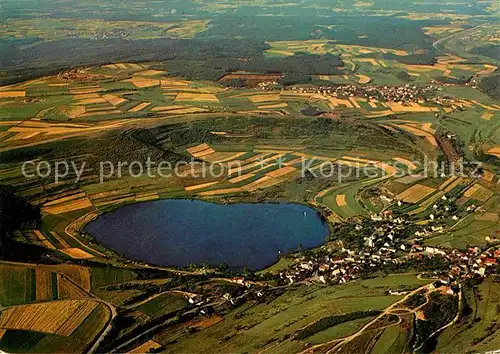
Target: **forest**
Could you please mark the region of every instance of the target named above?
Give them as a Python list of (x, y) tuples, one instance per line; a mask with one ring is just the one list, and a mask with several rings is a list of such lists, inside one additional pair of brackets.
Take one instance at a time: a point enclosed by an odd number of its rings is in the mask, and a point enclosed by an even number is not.
[(51, 74), (74, 67), (100, 65), (120, 61), (135, 62), (154, 61), (167, 63), (173, 74), (192, 79), (216, 80), (225, 73), (237, 70), (263, 73), (268, 72), (285, 73), (287, 83), (310, 82), (310, 75), (317, 74), (332, 75), (341, 74), (335, 67), (342, 65), (340, 59), (332, 55), (317, 57), (301, 55), (283, 59), (265, 57), (264, 51), (270, 47), (265, 41), (290, 40), (330, 39), (338, 43), (387, 48), (402, 49), (412, 52), (418, 51), (424, 53), (396, 59), (407, 64), (432, 64), (435, 58), (432, 49), (433, 39), (422, 31), (422, 27), (448, 23), (442, 20), (411, 20), (393, 16), (389, 22), (386, 16), (352, 16), (336, 14), (331, 16), (314, 16), (306, 12), (301, 16), (218, 15), (211, 19), (208, 29), (200, 32), (190, 39), (171, 39), (167, 38), (140, 40), (71, 38), (61, 40), (45, 41), (35, 37), (18, 38), (10, 37), (0, 37), (0, 85), (11, 84), (25, 80)]
[[(339, 57), (331, 54), (321, 55), (298, 54), (283, 58), (269, 58), (264, 56), (263, 51), (269, 47), (264, 41), (245, 39), (211, 39), (177, 40), (170, 39), (126, 41), (114, 39), (102, 40), (75, 39), (44, 43), (25, 49), (20, 49), (10, 45), (5, 41), (0, 43), (4, 50), (0, 51), (0, 68), (3, 72), (0, 78), (0, 85), (10, 84), (39, 76), (51, 74), (70, 67), (109, 63), (122, 60), (133, 62), (150, 61), (160, 62), (154, 68), (159, 69), (167, 69), (171, 75), (182, 76), (191, 79), (218, 80), (227, 73), (235, 71), (242, 71), (266, 73), (282, 73), (286, 75), (288, 82), (309, 82), (310, 75), (319, 74), (339, 75), (343, 72), (336, 68), (343, 64)], [(27, 66), (30, 70), (20, 69)]]

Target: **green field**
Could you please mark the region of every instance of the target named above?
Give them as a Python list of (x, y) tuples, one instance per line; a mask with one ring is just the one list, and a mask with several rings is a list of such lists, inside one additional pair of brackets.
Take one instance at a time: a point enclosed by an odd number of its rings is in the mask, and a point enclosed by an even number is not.
[(468, 314), (463, 320), (447, 329), (440, 335), (436, 351), (442, 353), (464, 353), (472, 351), (477, 352), (485, 352), (499, 348), (500, 344), (500, 339), (496, 332), (497, 330), (498, 312), (500, 301), (500, 286), (496, 277), (487, 277), (474, 291), (470, 288), (465, 288), (465, 297), (470, 310)]
[[(382, 309), (402, 298), (398, 296), (392, 296), (384, 295), (387, 290), (394, 288), (393, 284), (404, 284), (414, 288), (423, 282), (409, 276), (404, 279), (383, 282), (380, 287), (365, 285), (365, 281), (351, 283), (330, 288), (318, 286), (292, 288), (276, 298), (272, 302), (243, 307), (235, 310), (226, 315), (224, 321), (202, 331), (186, 337), (178, 338), (168, 331), (157, 336), (157, 340), (165, 343), (170, 342), (173, 338), (177, 338), (176, 342), (169, 345), (169, 349), (173, 352), (209, 352), (215, 350), (231, 352), (236, 351), (251, 351), (268, 349), (274, 352), (286, 352), (290, 350), (299, 350), (304, 344), (297, 341), (281, 340), (301, 328), (326, 316), (370, 309)], [(336, 326), (315, 335), (319, 338), (341, 335), (349, 332), (360, 324), (347, 322), (351, 325), (344, 324)], [(229, 338), (222, 343), (218, 340), (224, 337)], [(236, 328), (245, 328), (237, 332)]]
[(13, 353), (42, 353), (65, 352), (77, 352), (84, 351), (91, 342), (102, 330), (110, 318), (109, 310), (103, 305), (99, 305), (69, 337), (39, 332), (16, 330), (7, 330), (0, 342), (0, 350), (4, 350)]
[(91, 269), (91, 278), (92, 288), (94, 289), (102, 286), (120, 283), (136, 279), (136, 274), (132, 271), (126, 269), (120, 268), (108, 267), (98, 268), (96, 267)]
[(329, 341), (347, 336), (357, 332), (361, 328), (367, 323), (371, 321), (375, 317), (366, 317), (339, 324), (317, 333), (307, 338), (307, 341), (313, 344), (319, 344), (324, 343)]
[(0, 286), (2, 290), (0, 293), (0, 304), (4, 306), (22, 304), (32, 302), (36, 300), (36, 286), (35, 271), (34, 269), (11, 266), (2, 264), (0, 267)]
[(149, 316), (154, 317), (158, 317), (176, 312), (181, 310), (187, 307), (189, 303), (183, 296), (173, 293), (165, 293), (135, 308)]

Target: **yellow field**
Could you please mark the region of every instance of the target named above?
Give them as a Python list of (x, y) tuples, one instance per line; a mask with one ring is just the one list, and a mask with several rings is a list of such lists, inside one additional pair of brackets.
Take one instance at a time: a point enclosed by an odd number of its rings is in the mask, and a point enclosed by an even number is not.
[(90, 98), (79, 100), (78, 104), (88, 105), (93, 104), (104, 103), (108, 102), (103, 98), (99, 97), (97, 98)]
[(99, 304), (93, 301), (86, 301), (78, 307), (76, 311), (74, 311), (70, 318), (66, 321), (63, 324), (56, 332), (58, 335), (69, 336), (77, 329), (80, 325), (94, 310)]
[(36, 285), (36, 301), (53, 300), (52, 287), (52, 272), (44, 269), (35, 269)]
[(256, 95), (248, 96), (248, 98), (251, 102), (256, 103), (272, 101), (279, 101), (280, 99), (280, 95), (278, 94), (260, 94)]
[(83, 89), (70, 89), (70, 93), (73, 95), (96, 94), (95, 93), (99, 92), (104, 91), (104, 89), (100, 87), (97, 86), (95, 87)]
[(362, 108), (361, 107), (357, 101), (356, 97), (349, 97), (349, 100), (354, 107), (360, 109), (358, 108)]
[(443, 190), (452, 183), (458, 179), (458, 177), (456, 176), (451, 176), (438, 187), (439, 190)]
[(199, 152), (210, 148), (209, 144), (203, 143), (202, 144), (186, 149), (190, 154), (198, 153)]
[(149, 69), (151, 70), (148, 70), (137, 72), (137, 75), (146, 76), (155, 76), (167, 74), (167, 72), (165, 71), (155, 70)]
[(215, 153), (215, 150), (211, 148), (208, 148), (208, 149), (195, 153), (192, 154), (194, 157), (199, 158)]
[(76, 118), (82, 114), (84, 114), (86, 110), (85, 106), (68, 106), (63, 109), (64, 114), (69, 118)]
[(146, 193), (142, 194), (139, 194), (135, 196), (135, 200), (136, 202), (140, 202), (154, 200), (159, 199), (159, 195), (156, 193)]
[(182, 92), (177, 94), (175, 101), (180, 102), (208, 102), (219, 103), (219, 99), (214, 94), (206, 93), (190, 93)]
[(489, 111), (496, 111), (500, 110), (497, 105), (490, 106), (483, 104), (475, 100), (470, 100), (470, 102), (474, 103), (474, 104), (483, 108)]
[(12, 141), (25, 140), (33, 138), (39, 135), (41, 133), (39, 132), (27, 132), (23, 133), (19, 133), (8, 139), (5, 141)]
[(104, 113), (108, 113), (108, 111), (117, 111), (116, 108), (116, 107), (109, 105), (111, 106), (103, 107), (86, 107), (86, 112), (88, 113), (101, 111)]
[(487, 152), (488, 154), (493, 155), (499, 157), (500, 157), (500, 147), (496, 147), (489, 149)]
[(51, 206), (63, 203), (76, 199), (84, 198), (85, 196), (85, 192), (80, 192), (75, 194), (74, 194), (64, 197), (59, 198), (49, 202), (45, 203), (44, 206)]
[(202, 108), (194, 107), (189, 107), (191, 108), (179, 109), (171, 110), (164, 112), (167, 114), (184, 114), (199, 113), (208, 112), (208, 110)]
[(496, 66), (487, 64), (483, 64), (483, 65), (485, 69), (478, 72), (476, 73), (479, 75), (487, 75), (493, 73), (497, 68)]
[(449, 192), (458, 185), (463, 183), (464, 181), (465, 180), (461, 178), (457, 178), (454, 180), (444, 188), (445, 192)]
[(91, 254), (79, 248), (67, 248), (60, 250), (60, 251), (66, 254), (74, 259), (87, 259), (95, 257)]
[(24, 97), (26, 96), (26, 92), (24, 91), (0, 91), (0, 98), (7, 98), (20, 97)]
[(256, 174), (252, 173), (248, 173), (237, 177), (232, 178), (228, 180), (231, 183), (237, 183), (253, 177)]
[(246, 190), (247, 191), (255, 191), (259, 189), (262, 189), (267, 188), (273, 186), (282, 182), (282, 181), (283, 180), (274, 178), (267, 176), (265, 176), (249, 184), (242, 187), (242, 189)]
[(284, 108), (288, 107), (288, 105), (285, 101), (284, 103), (275, 104), (261, 105), (257, 106), (258, 109), (267, 109), (280, 108)]
[(59, 204), (52, 206), (43, 207), (41, 211), (52, 214), (59, 214), (72, 211), (84, 209), (91, 207), (92, 207), (92, 204), (88, 198), (84, 198), (76, 200), (75, 200), (65, 203)]
[(440, 110), (436, 107), (423, 107), (416, 103), (411, 103), (408, 105), (403, 105), (399, 103), (390, 101), (386, 103), (389, 108), (394, 112), (436, 112)]
[(395, 175), (397, 172), (396, 168), (388, 164), (381, 162), (377, 162), (376, 161), (375, 166), (381, 169), (386, 173), (390, 175)]
[(495, 176), (496, 175), (491, 172), (486, 170), (484, 170), (483, 173), (483, 179), (489, 182), (491, 182), (494, 178)]
[(357, 168), (361, 168), (366, 166), (366, 164), (358, 161), (346, 160), (340, 159), (335, 162), (337, 163), (344, 166), (348, 166)]
[(189, 86), (189, 81), (176, 79), (174, 78), (170, 78), (168, 79), (164, 79), (160, 80), (160, 83), (162, 87), (174, 87), (178, 86), (183, 87)]
[(409, 215), (415, 215), (423, 211), (430, 206), (440, 199), (444, 194), (445, 196), (445, 191), (439, 191), (426, 199), (421, 203), (419, 204), (419, 208), (413, 210), (409, 212)]
[(202, 189), (209, 187), (218, 183), (220, 181), (214, 181), (212, 182), (205, 183), (189, 186), (185, 187), (184, 189), (187, 191), (192, 191)]
[(283, 164), (287, 166), (291, 166), (298, 163), (302, 163), (305, 159), (304, 157), (298, 157), (294, 159), (283, 163)]
[(46, 247), (50, 249), (55, 249), (55, 246), (42, 234), (39, 230), (35, 230), (33, 231), (39, 241)]
[(92, 98), (99, 98), (100, 96), (100, 94), (98, 93), (90, 93), (86, 94), (79, 94), (73, 95), (73, 97), (74, 99), (79, 101), (80, 100)]
[(152, 104), (149, 102), (144, 102), (128, 110), (130, 111), (127, 112), (136, 112), (140, 111), (150, 105)]
[(331, 104), (334, 107), (336, 107), (340, 105), (344, 106), (347, 108), (353, 108), (352, 104), (351, 103), (348, 99), (341, 99), (333, 97), (329, 97), (328, 99)]
[(376, 163), (376, 161), (362, 158), (356, 157), (346, 156), (342, 156), (343, 161), (344, 160), (348, 160), (357, 162), (362, 163)]
[(340, 195), (336, 195), (336, 204), (340, 207), (344, 206), (348, 203), (346, 203), (346, 198), (345, 194), (338, 194)]
[(160, 84), (160, 80), (151, 79), (147, 77), (143, 77), (135, 76), (130, 79), (125, 80), (126, 82), (130, 82), (136, 86), (136, 87), (141, 88), (156, 86)]
[(355, 75), (357, 76), (359, 80), (358, 82), (361, 84), (365, 84), (370, 82), (371, 80), (371, 78), (365, 75), (357, 74), (359, 75)]
[(297, 170), (296, 168), (291, 166), (286, 166), (288, 167), (283, 167), (277, 170), (267, 173), (266, 176), (274, 178), (277, 178), (291, 173), (296, 171)]
[(62, 300), (45, 303), (17, 306), (6, 309), (0, 313), (0, 327), (7, 329), (27, 330), (31, 331), (56, 334), (64, 336), (70, 336), (99, 304), (97, 302), (85, 300)]
[(478, 200), (483, 202), (487, 200), (492, 197), (494, 193), (488, 189), (477, 183), (471, 187), (464, 192), (464, 196), (471, 199)]
[(442, 34), (445, 33), (449, 35), (450, 34), (461, 31), (462, 29), (461, 27), (445, 26), (433, 26), (431, 27), (422, 27), (422, 30), (424, 30), (424, 33), (428, 35), (438, 34)]
[(210, 154), (203, 157), (203, 160), (214, 163), (221, 163), (229, 161), (236, 159), (241, 156), (247, 154), (244, 152), (216, 152), (211, 154)]
[(114, 106), (117, 106), (123, 103), (128, 101), (127, 99), (119, 97), (115, 95), (109, 94), (103, 95), (103, 97), (107, 102), (108, 102)]
[(107, 67), (116, 68), (124, 70), (129, 69), (144, 69), (144, 66), (140, 64), (128, 63), (117, 63), (115, 64), (108, 65), (104, 66)]
[(435, 189), (431, 187), (426, 186), (419, 184), (417, 184), (407, 189), (403, 192), (396, 196), (396, 199), (401, 200), (405, 202), (412, 203), (417, 203), (421, 200), (429, 195), (435, 191)]
[(14, 121), (11, 120), (7, 121), (0, 121), (0, 126), (11, 126), (16, 125), (22, 122), (23, 121)]
[(274, 49), (270, 49), (265, 51), (267, 52), (265, 53), (274, 54), (285, 56), (292, 56), (294, 55), (294, 51), (278, 50)]
[(127, 354), (141, 354), (145, 353), (154, 352), (162, 347), (162, 345), (152, 340), (150, 340), (145, 343), (128, 352)]
[[(379, 64), (375, 59), (371, 58), (359, 58), (355, 59), (355, 61), (360, 62), (367, 62), (375, 66), (379, 66)], [(365, 54), (367, 53), (362, 53)]]
[(489, 120), (494, 116), (494, 113), (492, 112), (485, 112), (481, 117), (482, 119)]
[[(255, 159), (254, 160), (255, 156), (251, 159), (246, 160), (245, 162), (249, 162), (249, 161), (252, 163), (245, 164), (245, 165), (232, 168), (229, 169), (228, 174), (239, 173), (243, 171), (245, 171), (254, 167), (261, 166), (261, 168), (266, 167), (267, 164), (274, 164), (274, 161), (279, 158), (279, 157), (284, 155), (284, 153), (273, 156), (257, 161), (259, 158)], [(251, 162), (252, 161), (256, 161), (255, 162)]]
[(417, 136), (423, 137), (428, 140), (430, 144), (436, 147), (438, 146), (438, 144), (434, 136), (430, 133), (426, 131), (416, 128), (412, 126), (401, 124), (397, 124), (393, 125)]

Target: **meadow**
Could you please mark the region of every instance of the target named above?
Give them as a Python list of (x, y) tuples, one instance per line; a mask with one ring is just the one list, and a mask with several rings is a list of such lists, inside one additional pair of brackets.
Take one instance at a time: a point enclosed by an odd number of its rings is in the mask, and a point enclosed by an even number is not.
[[(369, 274), (345, 284), (327, 285), (317, 281), (282, 286), (277, 276), (302, 254), (284, 256), (245, 286), (225, 268), (166, 269), (128, 259), (97, 243), (83, 228), (99, 215), (128, 204), (168, 198), (200, 199), (220, 203), (297, 202), (312, 206), (328, 221), (331, 233), (324, 248), (304, 252), (321, 252), (363, 242), (357, 229), (353, 239), (333, 233), (337, 226), (369, 223), (376, 214), (402, 216), (408, 220), (407, 239), (415, 238), (413, 225), (431, 225), (436, 217), (444, 227), (419, 236), (424, 245), (465, 249), (495, 241), (499, 230), (498, 175), (500, 105), (494, 91), (499, 59), (493, 56), (498, 35), (495, 6), (483, 1), (472, 6), (456, 1), (432, 4), (409, 1), (305, 1), (298, 4), (278, 4), (269, 0), (236, 3), (232, 1), (108, 3), (82, 0), (76, 9), (71, 1), (45, 2), (41, 18), (30, 2), (6, 1), (1, 45), (0, 102), (0, 184), (14, 187), (16, 193), (42, 209), (42, 224), (15, 232), (14, 240), (37, 251), (38, 263), (0, 262), (0, 349), (9, 352), (83, 352), (97, 349), (109, 351), (228, 352), (288, 353), (292, 352), (381, 353), (408, 352), (417, 331), (437, 329), (437, 324), (453, 314), (434, 310), (431, 303), (456, 305), (449, 288), (424, 289), (420, 306), (409, 306), (404, 295), (389, 295), (389, 291), (415, 292), (434, 280), (418, 277), (414, 270), (399, 274)], [(497, 278), (488, 276), (481, 284), (464, 284), (464, 297), (471, 311), (445, 330), (437, 342), (437, 352), (486, 351), (497, 348)], [(99, 179), (99, 162), (144, 161), (186, 163), (178, 175), (166, 177), (133, 176), (133, 170)], [(484, 163), (482, 176), (422, 176), (424, 160), (443, 162), (447, 167), (457, 157)], [(74, 170), (56, 182), (54, 173), (29, 179), (21, 175), (22, 163), (45, 160), (52, 166), (63, 159), (84, 167), (80, 176)], [(386, 86), (425, 92), (420, 99), (388, 100), (372, 92), (387, 90)], [(191, 177), (189, 171), (205, 172), (216, 165), (222, 174)], [(196, 306), (187, 300), (200, 294), (206, 303)], [(335, 91), (337, 84), (354, 88), (350, 89)], [(36, 163), (27, 168), (28, 173), (36, 172)], [(240, 297), (250, 287), (252, 297)]]

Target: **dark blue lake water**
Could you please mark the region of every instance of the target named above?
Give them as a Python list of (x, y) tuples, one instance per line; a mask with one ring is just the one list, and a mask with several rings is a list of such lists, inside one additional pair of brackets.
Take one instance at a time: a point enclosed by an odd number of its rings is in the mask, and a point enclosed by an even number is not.
[(86, 231), (90, 232), (100, 243), (130, 258), (164, 266), (187, 266), (192, 263), (197, 264), (207, 263), (214, 265), (225, 263), (234, 269), (245, 266), (255, 270), (264, 268), (274, 263), (278, 258), (278, 251), (285, 253), (296, 249), (300, 245), (305, 248), (317, 247), (323, 243), (328, 233), (327, 223), (312, 208), (295, 204), (238, 204), (222, 205), (194, 200), (160, 200), (124, 206), (112, 212), (102, 215), (87, 226)]

